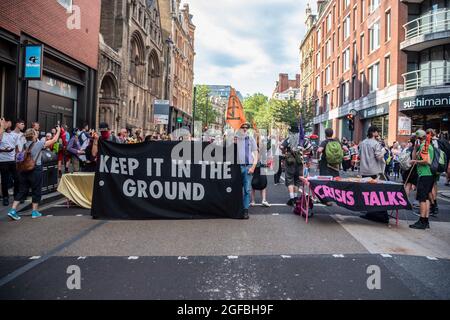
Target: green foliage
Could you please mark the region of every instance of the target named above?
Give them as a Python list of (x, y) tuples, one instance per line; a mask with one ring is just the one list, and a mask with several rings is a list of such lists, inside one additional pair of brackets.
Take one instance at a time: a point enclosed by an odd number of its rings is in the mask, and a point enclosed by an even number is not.
[(257, 123), (256, 119), (259, 114), (264, 111), (267, 106), (268, 102), (268, 97), (260, 93), (258, 93), (251, 96), (248, 96), (244, 99), (243, 104), (244, 109), (247, 122), (251, 123), (254, 121)]
[(208, 87), (204, 85), (195, 86), (197, 89), (195, 101), (196, 102), (195, 113), (195, 121), (201, 121), (203, 128), (205, 128), (216, 122), (217, 117), (219, 116), (219, 112), (213, 108), (213, 106), (210, 100), (210, 91)]
[(298, 124), (300, 119), (301, 114), (303, 117), (303, 123), (306, 132), (312, 128), (313, 110), (312, 103), (303, 103), (297, 100), (293, 99), (282, 101), (272, 99), (269, 104), (270, 104), (270, 109), (273, 119), (276, 123), (283, 124), (287, 126), (294, 125)]

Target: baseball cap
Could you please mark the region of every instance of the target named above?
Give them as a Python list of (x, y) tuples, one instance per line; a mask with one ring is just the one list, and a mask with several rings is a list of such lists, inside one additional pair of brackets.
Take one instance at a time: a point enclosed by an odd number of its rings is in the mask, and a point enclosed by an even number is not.
[(426, 136), (426, 132), (423, 130), (419, 130), (416, 132), (416, 136), (419, 138), (424, 138)]
[(101, 131), (108, 130), (109, 128), (109, 127), (108, 123), (104, 122), (103, 122), (99, 124), (99, 130)]

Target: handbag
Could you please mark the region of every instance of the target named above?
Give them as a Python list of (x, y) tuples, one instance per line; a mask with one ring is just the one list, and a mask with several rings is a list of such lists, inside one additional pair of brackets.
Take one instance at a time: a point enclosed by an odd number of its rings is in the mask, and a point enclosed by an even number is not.
[(252, 189), (255, 190), (263, 190), (267, 188), (267, 184), (268, 184), (266, 175), (261, 175), (261, 166), (262, 165), (258, 164), (253, 175), (252, 182)]

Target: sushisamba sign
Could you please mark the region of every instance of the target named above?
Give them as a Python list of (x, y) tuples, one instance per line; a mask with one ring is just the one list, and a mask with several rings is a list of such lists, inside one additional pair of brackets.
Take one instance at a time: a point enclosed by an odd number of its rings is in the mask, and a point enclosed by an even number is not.
[(406, 98), (400, 100), (400, 111), (405, 111), (421, 109), (430, 109), (446, 107), (450, 108), (450, 93), (448, 94), (437, 94), (433, 95), (417, 96)]

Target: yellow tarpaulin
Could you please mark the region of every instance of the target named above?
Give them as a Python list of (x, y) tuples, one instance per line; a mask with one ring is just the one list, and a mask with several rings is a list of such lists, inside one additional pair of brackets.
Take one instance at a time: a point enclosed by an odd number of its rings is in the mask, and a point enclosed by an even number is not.
[(67, 174), (63, 175), (60, 182), (57, 190), (67, 198), (79, 206), (87, 209), (91, 209), (94, 183), (95, 173), (75, 173), (73, 174)]

